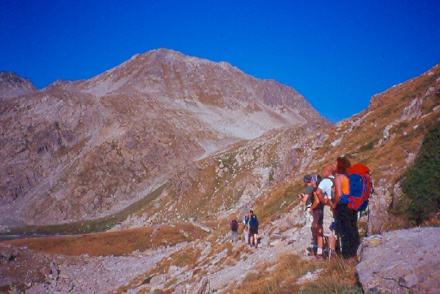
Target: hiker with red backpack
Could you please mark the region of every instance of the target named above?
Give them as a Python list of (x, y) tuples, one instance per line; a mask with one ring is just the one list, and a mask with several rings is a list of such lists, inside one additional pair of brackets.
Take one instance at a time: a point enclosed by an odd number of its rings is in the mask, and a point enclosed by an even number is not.
[(368, 200), (372, 190), (371, 181), (368, 168), (361, 164), (356, 164), (352, 166), (349, 160), (344, 157), (338, 157), (336, 162), (335, 193), (335, 200), (332, 206), (334, 210), (335, 218), (335, 229), (342, 242), (342, 255), (344, 259), (354, 259), (357, 255), (357, 250), (360, 244), (360, 238), (357, 225), (357, 218), (358, 212), (364, 210), (368, 204)]
[(239, 224), (237, 220), (234, 217), (230, 223), (231, 232), (231, 236), (230, 239), (231, 243), (236, 243), (238, 240), (238, 228)]

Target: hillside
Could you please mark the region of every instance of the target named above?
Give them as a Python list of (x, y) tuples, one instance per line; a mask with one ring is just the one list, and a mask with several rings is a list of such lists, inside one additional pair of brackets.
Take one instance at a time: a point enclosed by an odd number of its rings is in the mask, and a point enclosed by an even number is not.
[[(232, 141), (208, 155), (203, 147), (192, 153), (186, 150), (179, 161), (162, 182), (142, 195), (148, 195), (124, 211), (118, 210), (120, 218), (114, 218), (118, 223), (105, 233), (46, 238), (32, 238), (1, 242), (2, 265), (5, 278), (0, 287), (47, 291), (60, 291), (78, 293), (98, 291), (117, 293), (260, 293), (290, 291), (296, 293), (360, 292), (354, 265), (342, 261), (319, 263), (303, 257), (310, 242), (310, 228), (305, 226), (302, 207), (296, 195), (302, 190), (302, 178), (305, 173), (319, 173), (323, 166), (334, 161), (337, 156), (347, 155), (352, 162), (363, 162), (371, 168), (375, 192), (370, 202), (369, 217), (360, 218), (361, 236), (372, 235), (399, 228), (398, 217), (388, 214), (390, 206), (401, 194), (400, 183), (405, 172), (412, 164), (429, 129), (440, 120), (440, 66), (436, 65), (425, 73), (374, 96), (366, 110), (333, 126), (324, 120), (286, 125), (266, 131), (253, 138), (231, 139), (230, 133), (222, 135)], [(241, 217), (252, 207), (259, 215), (261, 244), (258, 250), (248, 247), (241, 240), (236, 244), (229, 243), (228, 226), (231, 216)], [(98, 81), (108, 80), (107, 88), (117, 82), (113, 77), (120, 68), (128, 75), (127, 69), (139, 56), (114, 69), (90, 80), (72, 83), (60, 83), (54, 88), (64, 87), (63, 93), (77, 93), (97, 104), (106, 94)], [(113, 158), (128, 158), (129, 151), (120, 147), (125, 145), (115, 140)], [(119, 172), (130, 167), (120, 160), (108, 170), (122, 177)], [(134, 89), (127, 81), (112, 86), (116, 98), (123, 89)], [(81, 159), (82, 151), (77, 152), (77, 161), (97, 164), (103, 157)], [(99, 223), (79, 222), (83, 233)], [(88, 147), (99, 140), (109, 142), (96, 135), (83, 145)], [(60, 232), (61, 226), (44, 227), (47, 233)], [(101, 117), (103, 112), (97, 111), (90, 118)], [(108, 160), (103, 162), (99, 171), (110, 164)], [(100, 183), (104, 177), (87, 180)], [(104, 127), (100, 124), (95, 133), (100, 133)], [(432, 268), (432, 274), (438, 274), (438, 268)], [(409, 290), (406, 283), (400, 290), (404, 291)], [(120, 180), (120, 187), (130, 191)], [(134, 110), (128, 116), (137, 117)], [(90, 111), (88, 106), (82, 111)]]
[[(290, 126), (302, 126), (310, 123), (318, 125), (331, 125), (319, 115), (301, 95), (291, 88), (270, 80), (258, 80), (225, 63), (217, 63), (185, 55), (171, 50), (159, 49), (135, 56), (126, 62), (87, 81), (64, 82), (59, 80), (41, 91), (29, 91), (1, 102), (0, 122), (3, 131), (0, 151), (1, 177), (0, 221), (4, 226), (57, 224), (101, 218), (117, 213), (148, 196), (181, 172), (186, 172), (195, 161), (205, 159), (236, 144), (257, 138), (268, 132)], [(9, 92), (0, 91), (0, 97), (7, 97)], [(10, 88), (3, 84), (2, 89)]]
[(439, 120), (440, 106), (439, 86), (440, 68), (437, 64), (426, 73), (374, 96), (368, 108), (359, 114), (338, 123), (332, 128), (292, 127), (265, 135), (248, 143), (199, 162), (195, 167), (177, 175), (163, 193), (149, 206), (121, 226), (126, 228), (138, 226), (145, 222), (160, 223), (174, 219), (171, 215), (177, 215), (179, 219), (208, 220), (214, 211), (216, 216), (225, 216), (235, 214), (243, 215), (250, 207), (257, 207), (268, 220), (281, 212), (288, 212), (289, 204), (298, 201), (295, 197), (297, 191), (301, 190), (302, 176), (307, 173), (321, 173), (322, 166), (334, 162), (337, 156), (348, 156), (353, 163), (360, 162), (370, 167), (375, 191), (369, 206), (369, 222), (365, 224), (365, 230), (372, 235), (397, 226), (393, 222), (388, 222), (388, 209), (400, 194), (400, 181), (406, 169), (411, 166), (419, 150), (421, 143), (429, 128)]

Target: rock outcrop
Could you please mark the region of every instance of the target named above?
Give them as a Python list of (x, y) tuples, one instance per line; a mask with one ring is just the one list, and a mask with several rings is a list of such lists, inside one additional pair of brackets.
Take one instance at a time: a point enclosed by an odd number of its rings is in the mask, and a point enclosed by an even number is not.
[(356, 267), (359, 275), (359, 279), (366, 294), (367, 293), (440, 293), (440, 227), (428, 227), (426, 228), (418, 228), (388, 232), (381, 235), (375, 235), (364, 239), (360, 249), (361, 262)]

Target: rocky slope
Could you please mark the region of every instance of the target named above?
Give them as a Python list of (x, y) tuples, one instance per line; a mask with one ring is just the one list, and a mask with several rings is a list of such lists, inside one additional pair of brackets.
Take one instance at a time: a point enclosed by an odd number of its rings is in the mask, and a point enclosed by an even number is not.
[[(371, 169), (375, 192), (371, 198), (368, 212), (369, 218), (363, 219), (366, 233), (377, 234), (393, 226), (393, 220), (388, 220), (388, 209), (400, 194), (400, 182), (405, 171), (412, 163), (417, 154), (424, 136), (431, 125), (440, 119), (440, 66), (436, 65), (422, 75), (403, 83), (373, 97), (369, 107), (364, 111), (329, 128), (324, 125), (308, 124), (301, 127), (292, 127), (276, 132), (267, 134), (246, 144), (218, 154), (215, 158), (198, 162), (197, 166), (173, 178), (172, 184), (164, 189), (162, 195), (153, 201), (154, 205), (145, 209), (140, 222), (134, 217), (124, 223), (129, 227), (142, 225), (144, 221), (162, 222), (177, 214), (187, 220), (193, 218), (204, 218), (214, 211), (215, 215), (242, 214), (250, 207), (258, 206), (267, 211), (268, 220), (278, 212), (274, 207), (279, 207), (286, 203), (292, 203), (292, 192), (300, 188), (302, 176), (306, 173), (321, 173), (322, 167), (335, 161), (336, 156), (348, 156), (352, 163), (362, 162)], [(214, 206), (219, 211), (210, 209), (206, 206)]]
[(65, 82), (59, 81), (40, 91), (33, 92), (25, 91), (26, 86), (15, 88), (17, 93), (12, 100), (10, 92), (1, 90), (0, 96), (10, 98), (2, 100), (0, 122), (2, 126), (0, 155), (1, 173), (1, 207), (0, 220), (3, 225), (32, 224), (46, 224), (77, 221), (105, 216), (119, 211), (148, 195), (162, 185), (179, 170), (184, 170), (196, 160), (204, 158), (242, 141), (256, 138), (270, 131), (293, 125), (300, 126), (309, 123), (327, 125), (327, 121), (319, 115), (301, 95), (291, 88), (272, 81), (255, 79), (226, 63), (216, 63), (164, 49), (160, 49), (135, 56), (125, 63), (87, 81)]
[(32, 83), (30, 80), (21, 77), (14, 73), (10, 72), (0, 72), (0, 101), (7, 100), (16, 97), (21, 96), (32, 93), (38, 90)]

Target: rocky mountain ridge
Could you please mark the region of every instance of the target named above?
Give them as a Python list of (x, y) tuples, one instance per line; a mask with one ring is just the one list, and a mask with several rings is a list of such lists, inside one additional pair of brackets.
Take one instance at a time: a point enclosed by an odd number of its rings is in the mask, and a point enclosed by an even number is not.
[(38, 90), (32, 83), (29, 79), (25, 79), (12, 72), (0, 72), (0, 102), (5, 100), (24, 95), (29, 94)]
[[(319, 115), (301, 95), (291, 88), (272, 81), (262, 81), (249, 76), (225, 63), (218, 63), (187, 56), (171, 50), (157, 49), (134, 57), (125, 63), (87, 81), (66, 82), (58, 81), (41, 90), (2, 101), (0, 122), (3, 127), (0, 157), (2, 167), (1, 178), (2, 212), (0, 218), (3, 225), (32, 224), (53, 224), (91, 219), (115, 213), (143, 198), (157, 189), (179, 170), (183, 170), (195, 160), (205, 158), (239, 142), (256, 138), (270, 131), (293, 125), (317, 124), (330, 125), (327, 121)], [(0, 91), (0, 96), (7, 96)]]

